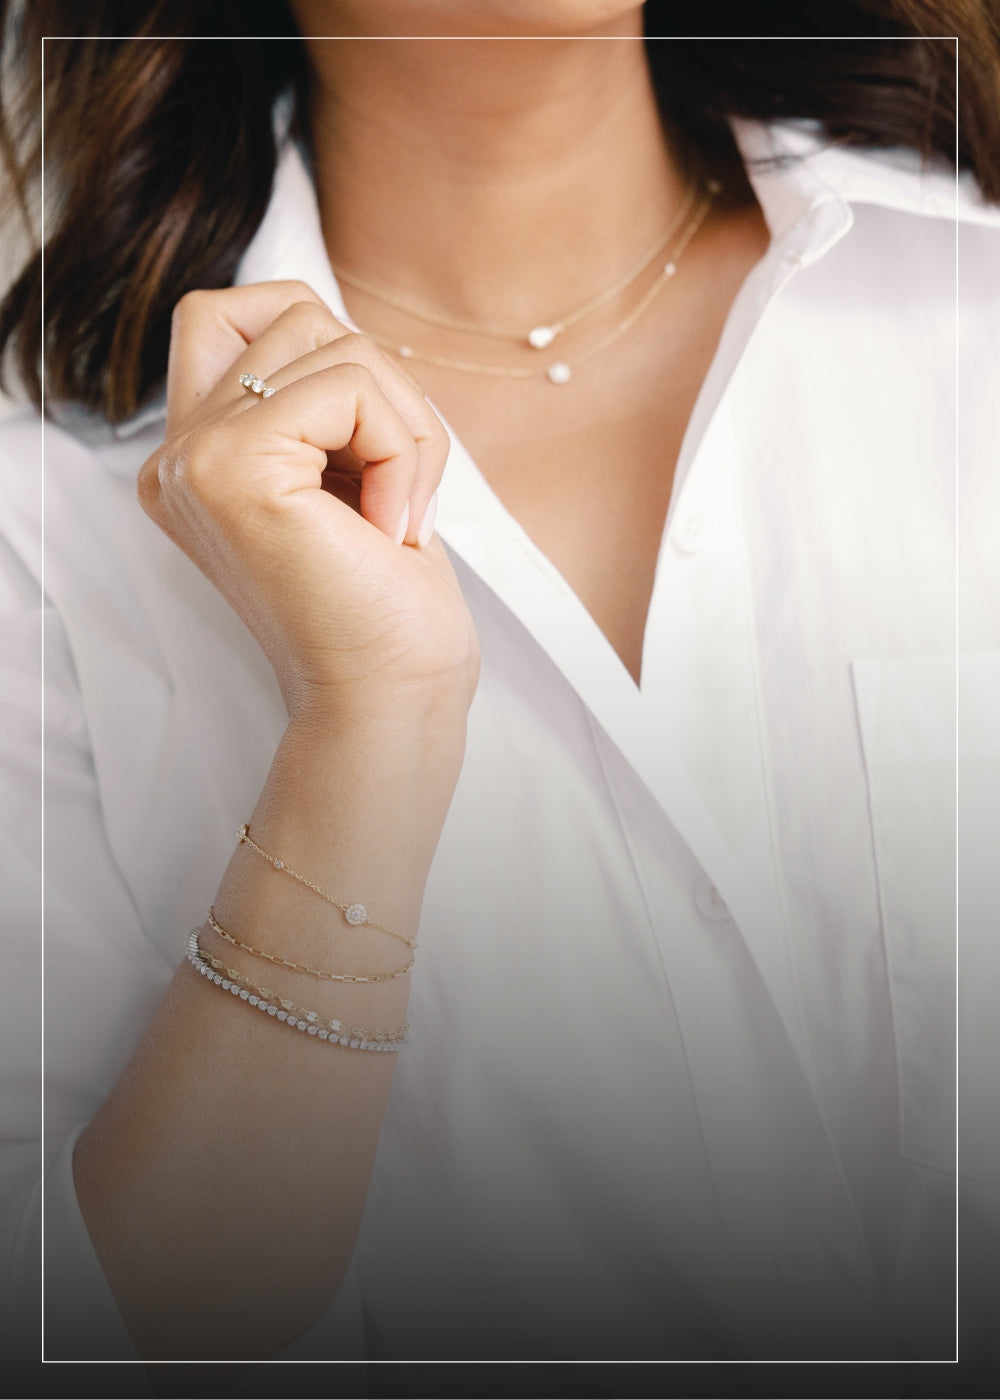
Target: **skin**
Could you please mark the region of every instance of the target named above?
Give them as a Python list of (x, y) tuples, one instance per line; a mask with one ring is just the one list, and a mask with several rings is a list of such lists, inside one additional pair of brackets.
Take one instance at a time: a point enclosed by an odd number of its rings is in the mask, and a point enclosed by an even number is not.
[[(176, 312), (169, 368), (167, 441), (140, 473), (140, 503), (220, 590), (258, 638), (280, 681), (290, 721), (250, 824), (256, 840), (338, 897), (362, 898), (377, 921), (415, 937), (425, 879), (459, 771), (479, 659), (473, 627), (441, 544), (429, 536), (428, 509), (445, 463), (447, 440), (425, 390), (462, 431), (492, 486), (580, 594), (638, 681), (646, 606), (677, 450), (733, 294), (767, 242), (758, 210), (749, 202), (713, 217), (693, 244), (676, 284), (620, 343), (567, 385), (494, 381), (418, 365), (419, 381), (362, 336), (348, 334), (303, 284), (275, 284), (186, 296)], [(302, 32), (356, 34), (374, 23), (436, 35), (473, 16), (489, 34), (534, 33), (545, 40), (449, 43), (309, 43), (317, 181), (325, 233), (334, 259), (449, 313), (533, 324), (615, 280), (668, 222), (686, 178), (660, 125), (642, 63), (638, 10), (622, 4), (357, 6), (296, 2)], [(83, 1215), (127, 1324), (142, 1352), (152, 1359), (269, 1357), (318, 1319), (334, 1297), (354, 1244), (395, 1057), (317, 1046), (236, 1004), (183, 965), (128, 1068), (80, 1141), (74, 1166)], [(239, 846), (214, 899), (219, 920), (247, 942), (312, 966), (384, 970), (400, 949), (367, 943), (359, 955), (337, 912)], [(410, 979), (336, 989), (267, 964), (268, 982), (299, 1001), (364, 1026), (399, 1027)], [(358, 323), (397, 333), (386, 307), (351, 297)], [(246, 368), (265, 376), (278, 392), (258, 402), (236, 383)], [(237, 955), (208, 931), (203, 944), (230, 963)], [(586, 32), (616, 42), (580, 44)]]

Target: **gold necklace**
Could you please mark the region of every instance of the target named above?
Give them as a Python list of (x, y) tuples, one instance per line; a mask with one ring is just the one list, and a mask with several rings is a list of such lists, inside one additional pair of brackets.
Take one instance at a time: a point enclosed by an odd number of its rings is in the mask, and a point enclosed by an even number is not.
[[(571, 359), (552, 362), (545, 368), (496, 366), (432, 354), (369, 331), (364, 331), (370, 340), (402, 357), (448, 369), (497, 377), (524, 379), (545, 378), (557, 386), (569, 382), (574, 370), (600, 353), (625, 334), (645, 312), (662, 289), (675, 275), (680, 258), (704, 221), (718, 187), (708, 187), (679, 237), (671, 255), (654, 282), (629, 314), (587, 351)], [(492, 334), (487, 328), (482, 334)]]
[(652, 247), (616, 282), (575, 310), (552, 322), (535, 326), (527, 332), (513, 332), (505, 328), (453, 318), (420, 305), (398, 294), (387, 291), (332, 262), (331, 266), (339, 280), (416, 319), (444, 328), (471, 334), (517, 342), (534, 349), (544, 349), (568, 328), (594, 313), (631, 286), (667, 246), (689, 213), (696, 194), (695, 182), (690, 181), (671, 222)]

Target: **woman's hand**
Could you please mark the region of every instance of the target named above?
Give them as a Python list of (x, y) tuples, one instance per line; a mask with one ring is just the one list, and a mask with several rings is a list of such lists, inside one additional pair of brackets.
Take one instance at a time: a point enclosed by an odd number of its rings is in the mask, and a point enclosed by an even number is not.
[[(144, 509), (220, 590), (262, 645), (277, 675), (292, 721), (394, 708), (408, 695), (433, 700), (446, 692), (467, 709), (478, 673), (478, 650), (472, 623), (442, 545), (432, 536), (433, 498), (448, 454), (448, 435), (414, 380), (369, 341), (340, 324), (304, 283), (273, 283), (186, 295), (175, 310), (168, 379), (167, 440), (139, 472), (138, 492)], [(242, 389), (238, 377), (249, 370), (266, 380), (276, 393), (261, 400)]]

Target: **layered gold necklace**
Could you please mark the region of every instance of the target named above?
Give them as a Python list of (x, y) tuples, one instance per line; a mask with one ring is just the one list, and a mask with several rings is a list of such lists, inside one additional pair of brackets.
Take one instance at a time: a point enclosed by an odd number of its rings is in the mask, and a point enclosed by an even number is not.
[(419, 321), (455, 332), (508, 341), (536, 351), (547, 349), (559, 336), (628, 291), (660, 257), (667, 256), (662, 268), (642, 297), (626, 316), (588, 348), (572, 358), (551, 360), (542, 368), (534, 366), (503, 366), (438, 355), (366, 330), (371, 340), (401, 357), (457, 371), (497, 377), (522, 379), (543, 378), (558, 386), (569, 382), (575, 369), (601, 353), (631, 329), (675, 274), (681, 257), (705, 219), (720, 186), (712, 180), (701, 186), (691, 181), (668, 228), (628, 271), (596, 296), (557, 319), (531, 327), (527, 332), (467, 321), (441, 314), (382, 288), (337, 265), (331, 264), (338, 280)]

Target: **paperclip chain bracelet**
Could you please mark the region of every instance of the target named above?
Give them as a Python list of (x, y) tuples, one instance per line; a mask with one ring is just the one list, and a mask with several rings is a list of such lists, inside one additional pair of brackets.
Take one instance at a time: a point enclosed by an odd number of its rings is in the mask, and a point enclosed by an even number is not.
[(412, 949), (417, 948), (417, 942), (369, 918), (366, 907), (360, 903), (343, 904), (310, 880), (293, 870), (283, 861), (265, 850), (250, 837), (248, 824), (244, 823), (238, 830), (238, 841), (252, 849), (275, 869), (285, 874), (311, 890), (343, 913), (346, 921), (353, 927), (367, 926), (389, 935)]
[(247, 944), (238, 939), (217, 921), (213, 907), (209, 910), (208, 921), (214, 932), (236, 948), (280, 966), (323, 980), (345, 983), (376, 983), (394, 980), (412, 969), (416, 958), (412, 955), (405, 965), (391, 972), (361, 975), (339, 974), (313, 968), (307, 965), (299, 964)]
[(329, 1043), (366, 1051), (397, 1052), (409, 1041), (410, 1026), (406, 1023), (400, 1032), (367, 1031), (357, 1027), (344, 1027), (339, 1020), (320, 1018), (319, 1013), (307, 1011), (279, 1000), (271, 1001), (237, 972), (227, 969), (228, 977), (223, 975), (222, 966), (200, 949), (198, 929), (193, 929), (187, 938), (186, 959), (200, 975), (259, 1010), (292, 1027)]

